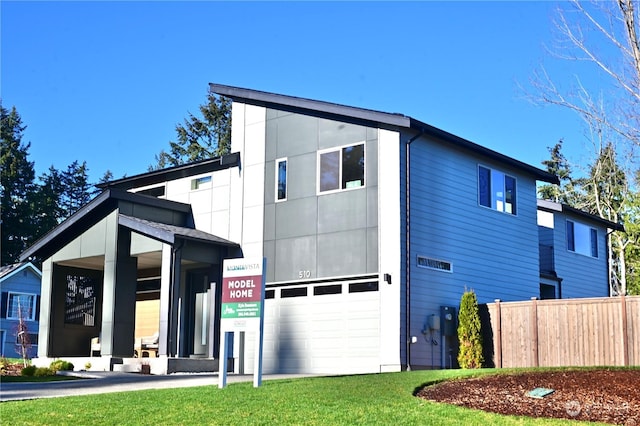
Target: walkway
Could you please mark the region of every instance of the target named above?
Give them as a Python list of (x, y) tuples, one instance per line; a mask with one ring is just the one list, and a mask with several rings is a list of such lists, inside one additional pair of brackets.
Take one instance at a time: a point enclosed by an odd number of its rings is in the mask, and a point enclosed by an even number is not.
[[(94, 394), (140, 390), (203, 386), (218, 386), (218, 373), (179, 374), (181, 373), (166, 375), (143, 375), (135, 373), (111, 372), (91, 372), (89, 373), (72, 373), (85, 379), (80, 380), (56, 381), (52, 382), (0, 383), (0, 402), (8, 401)], [(238, 375), (228, 374), (227, 379), (227, 384), (239, 382), (253, 382), (253, 375)], [(282, 375), (263, 375), (263, 381), (268, 380), (308, 377), (312, 375)]]

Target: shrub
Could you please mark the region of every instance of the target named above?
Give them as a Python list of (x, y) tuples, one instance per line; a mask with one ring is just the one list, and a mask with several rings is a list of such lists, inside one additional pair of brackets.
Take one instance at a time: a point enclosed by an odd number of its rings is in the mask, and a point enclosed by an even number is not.
[(39, 367), (35, 369), (34, 377), (42, 377), (55, 375), (56, 372), (49, 368), (45, 367)]
[(62, 360), (56, 360), (52, 362), (51, 363), (49, 368), (54, 372), (54, 373), (58, 371), (71, 371), (74, 369), (74, 365), (70, 362)]
[(483, 361), (483, 351), (482, 344), (481, 325), (476, 294), (472, 291), (467, 291), (462, 295), (459, 313), (459, 320), (458, 333), (459, 345), (458, 362), (461, 368), (468, 369), (481, 368)]
[(32, 365), (25, 367), (21, 370), (21, 375), (24, 376), (30, 377), (34, 376), (34, 375), (36, 371), (36, 366)]

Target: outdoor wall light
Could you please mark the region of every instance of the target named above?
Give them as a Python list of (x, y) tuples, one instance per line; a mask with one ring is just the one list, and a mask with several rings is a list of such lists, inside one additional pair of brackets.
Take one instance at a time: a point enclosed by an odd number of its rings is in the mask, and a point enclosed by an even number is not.
[(390, 286), (392, 283), (392, 281), (391, 274), (385, 273), (384, 276), (384, 281), (388, 283)]

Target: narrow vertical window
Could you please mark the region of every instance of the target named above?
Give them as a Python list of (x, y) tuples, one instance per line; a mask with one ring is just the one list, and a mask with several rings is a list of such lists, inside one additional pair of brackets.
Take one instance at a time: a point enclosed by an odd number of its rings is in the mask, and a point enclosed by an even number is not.
[(516, 183), (515, 179), (509, 176), (505, 176), (505, 212), (512, 214), (516, 214)]
[(479, 204), (486, 207), (491, 207), (491, 187), (490, 170), (481, 166), (480, 165), (478, 174), (479, 178)]
[(596, 229), (591, 228), (590, 232), (591, 238), (591, 256), (594, 257), (598, 257), (598, 248), (597, 233)]
[(575, 251), (574, 227), (574, 223), (570, 221), (567, 221), (567, 249), (570, 251)]
[(280, 159), (276, 161), (276, 201), (282, 201), (287, 199), (287, 159)]

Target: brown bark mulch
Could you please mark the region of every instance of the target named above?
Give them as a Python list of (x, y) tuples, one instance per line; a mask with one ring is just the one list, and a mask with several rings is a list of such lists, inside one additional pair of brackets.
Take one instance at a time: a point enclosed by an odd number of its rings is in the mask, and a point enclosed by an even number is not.
[[(596, 370), (575, 370), (544, 372), (531, 372), (515, 374), (499, 374), (477, 378), (454, 380), (424, 387), (415, 394), (419, 397), (428, 400), (445, 403), (507, 415), (559, 418), (601, 422), (629, 426), (640, 426), (640, 370), (631, 370), (600, 369)], [(540, 399), (530, 397), (526, 394), (536, 388), (545, 388), (555, 390), (549, 395)]]

